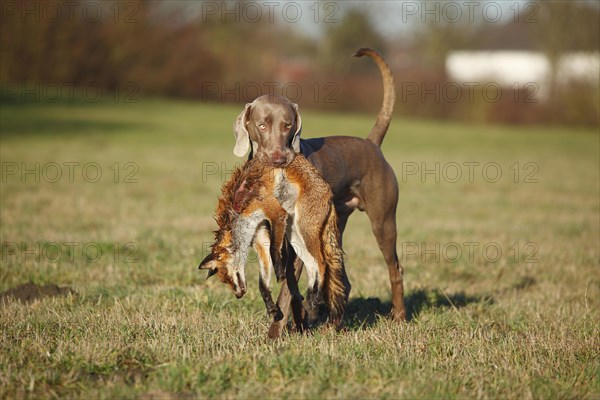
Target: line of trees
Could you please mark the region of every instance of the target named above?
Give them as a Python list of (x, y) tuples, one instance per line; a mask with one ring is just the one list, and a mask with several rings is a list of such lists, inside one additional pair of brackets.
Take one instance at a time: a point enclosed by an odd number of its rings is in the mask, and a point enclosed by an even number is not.
[[(133, 0), (124, 2), (0, 0), (0, 78), (2, 85), (2, 101), (19, 100), (5, 94), (7, 88), (13, 90), (15, 82), (29, 85), (52, 83), (75, 85), (93, 84), (107, 91), (121, 90), (134, 83), (138, 95), (185, 97), (214, 101), (244, 102), (271, 88), (290, 97), (307, 107), (372, 111), (380, 107), (381, 85), (377, 69), (369, 62), (349, 58), (356, 48), (366, 46), (377, 48), (383, 51), (394, 70), (399, 91), (408, 88), (403, 83), (416, 83), (434, 87), (448, 83), (444, 65), (446, 55), (452, 50), (479, 49), (503, 43), (505, 32), (520, 32), (509, 40), (517, 47), (528, 47), (543, 51), (554, 64), (562, 52), (575, 50), (598, 51), (600, 38), (598, 8), (582, 2), (532, 2), (540, 13), (536, 24), (528, 24), (518, 21), (507, 26), (482, 22), (477, 24), (440, 22), (420, 24), (403, 37), (383, 37), (374, 26), (376, 11), (332, 2), (340, 10), (335, 23), (320, 25), (324, 27), (321, 37), (310, 37), (281, 20), (238, 18), (206, 18), (209, 7), (219, 7), (226, 3), (210, 2), (148, 2)], [(506, 93), (503, 102), (476, 102), (423, 101), (415, 95), (397, 106), (398, 113), (423, 117), (457, 118), (467, 120), (498, 120), (512, 122), (572, 122), (598, 125), (598, 88), (576, 83), (568, 88), (555, 86), (549, 103), (529, 105), (523, 102), (527, 94)], [(229, 11), (250, 6), (248, 1), (228, 2)]]

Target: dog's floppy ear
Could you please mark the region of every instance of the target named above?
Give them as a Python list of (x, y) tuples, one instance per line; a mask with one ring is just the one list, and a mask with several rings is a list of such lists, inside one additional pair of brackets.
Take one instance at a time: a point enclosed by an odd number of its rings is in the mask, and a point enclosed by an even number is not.
[(239, 157), (243, 157), (249, 150), (250, 144), (249, 134), (246, 128), (246, 124), (250, 111), (252, 103), (247, 103), (242, 111), (238, 116), (234, 124), (234, 132), (236, 140), (235, 146), (233, 151), (235, 155)]
[(302, 123), (300, 114), (298, 109), (298, 105), (294, 103), (291, 103), (295, 113), (295, 122), (294, 126), (295, 128), (295, 132), (292, 137), (291, 146), (295, 153), (300, 153), (300, 136), (302, 127)]

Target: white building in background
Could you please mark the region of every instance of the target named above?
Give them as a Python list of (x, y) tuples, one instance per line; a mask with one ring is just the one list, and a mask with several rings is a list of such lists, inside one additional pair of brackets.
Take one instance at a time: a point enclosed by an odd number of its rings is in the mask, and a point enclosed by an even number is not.
[[(551, 63), (543, 53), (530, 51), (456, 51), (449, 54), (446, 60), (446, 70), (449, 80), (459, 83), (495, 83), (505, 88), (530, 88), (535, 84), (535, 97), (542, 100), (549, 92), (549, 81), (551, 74)], [(600, 81), (600, 52), (574, 52), (565, 54), (558, 60), (556, 75), (557, 83), (566, 83), (572, 80), (587, 81), (593, 85), (598, 85)]]

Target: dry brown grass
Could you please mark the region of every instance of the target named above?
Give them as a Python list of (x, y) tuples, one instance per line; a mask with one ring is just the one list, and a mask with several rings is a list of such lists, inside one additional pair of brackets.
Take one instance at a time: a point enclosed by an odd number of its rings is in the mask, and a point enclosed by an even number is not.
[[(318, 330), (307, 336), (288, 336), (274, 343), (266, 338), (268, 322), (257, 287), (257, 267), (248, 265), (250, 291), (238, 302), (228, 288), (195, 270), (215, 226), (211, 217), (224, 175), (202, 176), (210, 166), (233, 168), (231, 124), (239, 109), (201, 104), (158, 101), (128, 105), (34, 106), (2, 106), (0, 154), (4, 169), (9, 163), (99, 163), (104, 177), (93, 184), (76, 175), (73, 184), (64, 177), (55, 183), (9, 176), (0, 183), (2, 254), (0, 292), (28, 281), (72, 287), (78, 294), (44, 299), (28, 304), (6, 301), (0, 306), (0, 397), (171, 398), (207, 397), (246, 398), (280, 397), (309, 398), (489, 397), (496, 398), (597, 398), (600, 393), (599, 372), (599, 138), (596, 133), (557, 128), (516, 128), (395, 120), (382, 147), (400, 180), (398, 248), (405, 260), (406, 298), (412, 320), (399, 326), (388, 319), (390, 293), (386, 269), (364, 213), (351, 217), (344, 241), (348, 270), (353, 286), (344, 332)], [(401, 176), (410, 163), (445, 166), (452, 162), (498, 163), (504, 175), (497, 183), (489, 183), (478, 168), (472, 184), (465, 175), (459, 182), (435, 181), (433, 176)], [(340, 133), (364, 136), (373, 122), (372, 116), (334, 115), (305, 112), (304, 136)], [(33, 249), (60, 243), (63, 256), (27, 254), (10, 249), (11, 242)], [(495, 242), (504, 253), (496, 262), (481, 253), (482, 246)], [(123, 183), (127, 161), (137, 164), (136, 183)], [(524, 183), (525, 163), (536, 163), (535, 183)], [(104, 252), (97, 260), (83, 253), (82, 246), (91, 243)], [(453, 243), (458, 243), (464, 257), (454, 260), (453, 253), (441, 253)], [(115, 184), (111, 166), (119, 162), (121, 175)], [(471, 242), (479, 244), (472, 261), (466, 253)], [(510, 167), (519, 162), (519, 183)], [(434, 249), (438, 243), (441, 252), (425, 255), (423, 249)], [(80, 243), (70, 254), (64, 242)]]

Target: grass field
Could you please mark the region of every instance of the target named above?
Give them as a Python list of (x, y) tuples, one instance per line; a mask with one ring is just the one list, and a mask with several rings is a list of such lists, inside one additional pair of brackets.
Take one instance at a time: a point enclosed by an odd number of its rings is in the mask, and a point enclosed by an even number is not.
[[(598, 398), (600, 394), (600, 286), (599, 271), (600, 211), (599, 134), (589, 129), (469, 125), (394, 119), (382, 150), (395, 170), (401, 187), (398, 211), (398, 247), (405, 269), (405, 289), (410, 322), (398, 325), (389, 320), (390, 292), (387, 270), (363, 212), (352, 216), (344, 240), (348, 271), (353, 287), (343, 332), (321, 329), (308, 336), (287, 335), (275, 343), (265, 337), (269, 323), (258, 291), (256, 262), (248, 266), (249, 293), (238, 301), (226, 286), (196, 270), (215, 229), (212, 216), (220, 186), (234, 165), (232, 124), (241, 107), (157, 100), (133, 104), (1, 105), (1, 253), (0, 293), (27, 282), (73, 288), (76, 294), (44, 298), (27, 304), (0, 298), (0, 398), (82, 397), (87, 398), (181, 398), (204, 397), (247, 398)], [(338, 134), (365, 136), (375, 120), (375, 115), (323, 114), (308, 110), (303, 113), (304, 137)]]

